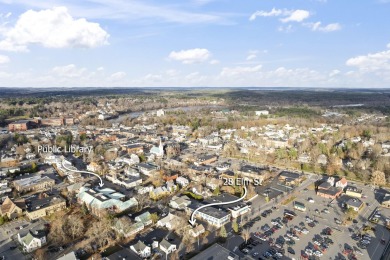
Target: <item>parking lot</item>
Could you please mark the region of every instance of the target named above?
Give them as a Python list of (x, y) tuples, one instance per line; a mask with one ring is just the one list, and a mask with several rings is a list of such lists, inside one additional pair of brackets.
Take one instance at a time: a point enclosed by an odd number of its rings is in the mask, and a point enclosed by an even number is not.
[[(226, 244), (228, 248), (241, 256), (246, 255), (255, 259), (266, 259), (270, 258), (279, 259), (302, 259), (306, 258), (317, 259), (380, 259), (386, 244), (390, 238), (390, 233), (383, 225), (383, 220), (378, 225), (372, 224), (374, 230), (363, 229), (368, 223), (367, 219), (379, 205), (377, 192), (369, 187), (361, 187), (368, 198), (362, 199), (366, 205), (360, 210), (359, 214), (353, 222), (348, 222), (345, 226), (340, 222), (345, 219), (344, 213), (338, 201), (332, 201), (317, 196), (314, 190), (304, 189), (295, 194), (296, 200), (306, 205), (306, 211), (302, 212), (294, 209), (292, 202), (285, 206), (277, 205), (269, 214), (265, 214), (266, 208), (259, 213), (250, 216), (251, 225), (243, 227), (243, 234), (246, 228), (250, 230), (251, 238), (249, 245), (244, 244), (242, 235), (237, 235), (229, 238)], [(390, 218), (390, 210), (379, 208), (383, 219)], [(290, 221), (283, 219), (287, 210), (293, 213)], [(255, 220), (255, 216), (260, 216), (261, 220)]]

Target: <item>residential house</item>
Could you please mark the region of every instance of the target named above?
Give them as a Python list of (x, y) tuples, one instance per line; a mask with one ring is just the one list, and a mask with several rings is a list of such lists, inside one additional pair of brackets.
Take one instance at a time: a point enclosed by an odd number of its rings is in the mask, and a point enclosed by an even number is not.
[(126, 188), (129, 189), (133, 187), (135, 187), (142, 184), (142, 178), (138, 176), (139, 177), (131, 176), (125, 176), (121, 174), (116, 172), (112, 172), (111, 174), (107, 174), (106, 177), (106, 179), (113, 183)]
[(212, 178), (206, 182), (206, 187), (211, 188), (209, 189), (214, 190), (216, 189), (222, 185), (222, 180), (213, 178)]
[(139, 240), (137, 243), (131, 246), (130, 245), (130, 249), (136, 253), (139, 256), (143, 258), (146, 258), (150, 256), (151, 254), (151, 247), (145, 245), (143, 242)]
[[(131, 248), (123, 248), (120, 250), (107, 256), (108, 257), (103, 257), (102, 260), (121, 260), (125, 259), (130, 260), (140, 260), (146, 258), (139, 255), (130, 247)], [(68, 260), (72, 260), (70, 259), (65, 259)]]
[(78, 260), (74, 251), (71, 252), (66, 254), (58, 258), (57, 260)]
[(160, 169), (159, 166), (149, 163), (141, 163), (137, 165), (137, 166), (140, 172), (148, 176), (150, 176), (152, 175)]
[(164, 186), (160, 186), (152, 190), (149, 194), (150, 198), (155, 199), (159, 199), (166, 196), (170, 194), (171, 191), (166, 188), (168, 187)]
[(113, 228), (114, 229), (119, 233), (126, 237), (129, 237), (143, 230), (144, 228), (144, 224), (141, 222), (137, 222), (133, 223), (130, 219), (130, 218), (126, 216), (123, 216), (113, 221), (115, 222), (114, 223)]
[(102, 169), (102, 167), (96, 162), (92, 162), (88, 165), (87, 166), (87, 170), (93, 172), (99, 173)]
[(347, 187), (348, 183), (347, 179), (343, 177), (344, 178), (342, 178), (338, 181), (336, 182), (335, 186), (340, 188), (343, 189)]
[(25, 201), (24, 199), (20, 199), (12, 201), (9, 197), (6, 197), (6, 198), (2, 204), (1, 203), (0, 212), (0, 216), (7, 216), (8, 219), (13, 219), (22, 216), (24, 210), (26, 206), (25, 205)]
[(202, 155), (204, 156), (200, 156), (195, 163), (197, 165), (208, 165), (216, 161), (217, 161), (218, 158), (217, 155)]
[(180, 224), (179, 217), (176, 216), (170, 213), (167, 216), (161, 219), (157, 222), (157, 226), (160, 227), (164, 227), (168, 229), (168, 230), (172, 230), (174, 229)]
[(390, 193), (387, 193), (383, 198), (381, 204), (381, 206), (386, 208), (390, 208)]
[(135, 217), (135, 221), (140, 222), (144, 224), (144, 226), (147, 226), (152, 224), (152, 219), (151, 214), (147, 211), (145, 212), (140, 215)]
[(78, 260), (74, 251), (71, 252), (66, 254), (58, 258), (57, 260)]
[(356, 198), (351, 198), (347, 200), (344, 204), (344, 206), (348, 209), (352, 208), (354, 211), (358, 211), (363, 207), (363, 203), (360, 199)]
[(42, 230), (34, 229), (35, 230), (24, 231), (18, 232), (17, 237), (19, 242), (22, 246), (23, 247), (23, 251), (28, 253), (32, 252), (46, 244), (46, 231)]
[(175, 195), (170, 201), (169, 203), (170, 207), (174, 208), (175, 209), (184, 210), (187, 206), (191, 204), (191, 200), (186, 196), (176, 197)]
[(310, 163), (311, 159), (311, 157), (307, 154), (303, 154), (298, 157), (298, 162), (303, 163)]
[(279, 176), (278, 178), (279, 182), (280, 182), (286, 185), (290, 186), (294, 185), (298, 185), (302, 180), (302, 176), (301, 174), (287, 171), (282, 171)]
[(180, 185), (181, 187), (185, 187), (189, 185), (189, 180), (187, 178), (180, 176), (176, 179), (176, 183)]
[(189, 231), (190, 235), (194, 237), (198, 237), (199, 236), (205, 232), (205, 229), (203, 225), (201, 224), (199, 224), (195, 227), (190, 229)]
[(136, 186), (135, 189), (136, 190), (138, 194), (147, 194), (154, 190), (154, 187), (151, 185), (147, 186)]
[(166, 254), (168, 255), (169, 254), (175, 251), (176, 251), (176, 245), (169, 242), (165, 239), (164, 239), (160, 242), (159, 246), (162, 251)]

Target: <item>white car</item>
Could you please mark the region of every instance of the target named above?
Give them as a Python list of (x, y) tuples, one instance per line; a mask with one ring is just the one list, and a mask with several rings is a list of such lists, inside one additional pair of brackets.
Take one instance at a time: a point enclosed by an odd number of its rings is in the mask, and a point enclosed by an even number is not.
[(289, 238), (286, 234), (284, 237), (284, 238), (286, 241), (290, 241), (291, 240), (290, 237)]
[(299, 237), (294, 235), (292, 238), (297, 241), (301, 240), (299, 238)]
[(314, 252), (315, 255), (319, 257), (322, 257), (324, 255), (319, 251), (318, 250)]
[(310, 256), (314, 253), (313, 252), (311, 249), (307, 248), (305, 251), (306, 254)]
[(322, 244), (320, 242), (316, 241), (314, 241), (314, 244), (320, 246)]
[(363, 239), (366, 240), (371, 241), (371, 237), (366, 235), (363, 235)]
[(278, 258), (282, 258), (284, 256), (280, 253), (278, 252), (274, 255)]
[(313, 203), (315, 203), (314, 199), (310, 198), (309, 197), (308, 202)]
[(304, 234), (308, 234), (309, 232), (309, 230), (305, 228), (300, 231)]
[(361, 243), (366, 245), (370, 244), (370, 241), (366, 240), (362, 240)]

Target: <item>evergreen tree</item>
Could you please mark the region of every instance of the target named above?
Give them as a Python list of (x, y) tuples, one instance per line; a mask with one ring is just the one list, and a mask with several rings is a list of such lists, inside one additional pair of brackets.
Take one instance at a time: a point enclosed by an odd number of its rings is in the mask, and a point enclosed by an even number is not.
[(88, 215), (89, 214), (89, 210), (85, 202), (82, 204), (82, 211), (84, 215)]
[(232, 228), (234, 231), (234, 232), (238, 233), (238, 231), (239, 227), (237, 222), (235, 218), (232, 223)]
[(227, 232), (225, 226), (222, 226), (220, 230), (220, 233), (219, 234), (221, 238), (226, 239), (227, 237)]

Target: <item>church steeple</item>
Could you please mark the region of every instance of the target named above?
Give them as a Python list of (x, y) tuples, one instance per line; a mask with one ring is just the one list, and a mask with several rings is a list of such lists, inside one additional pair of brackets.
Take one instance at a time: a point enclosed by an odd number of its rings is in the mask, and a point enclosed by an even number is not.
[(162, 138), (160, 137), (159, 152), (162, 157), (164, 155), (164, 151), (162, 142)]

